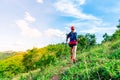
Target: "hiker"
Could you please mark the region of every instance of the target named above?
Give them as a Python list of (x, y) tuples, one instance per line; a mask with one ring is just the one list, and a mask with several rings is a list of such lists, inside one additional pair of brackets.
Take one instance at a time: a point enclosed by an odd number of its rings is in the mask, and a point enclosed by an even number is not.
[(69, 43), (71, 56), (70, 58), (73, 63), (76, 63), (76, 55), (77, 43), (78, 43), (77, 40), (77, 34), (78, 33), (74, 32), (75, 28), (74, 26), (71, 26), (71, 31), (68, 35), (67, 33), (67, 39), (66, 40), (67, 42), (69, 37), (70, 39)]

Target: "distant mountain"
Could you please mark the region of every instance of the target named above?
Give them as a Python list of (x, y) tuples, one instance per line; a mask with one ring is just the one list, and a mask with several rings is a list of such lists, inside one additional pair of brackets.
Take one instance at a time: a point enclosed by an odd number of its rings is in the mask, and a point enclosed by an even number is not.
[(6, 51), (4, 51), (0, 52), (1, 53), (12, 53), (16, 51), (10, 50)]
[(16, 53), (15, 51), (9, 50), (10, 51), (6, 51), (0, 52), (0, 60), (3, 59), (4, 59)]

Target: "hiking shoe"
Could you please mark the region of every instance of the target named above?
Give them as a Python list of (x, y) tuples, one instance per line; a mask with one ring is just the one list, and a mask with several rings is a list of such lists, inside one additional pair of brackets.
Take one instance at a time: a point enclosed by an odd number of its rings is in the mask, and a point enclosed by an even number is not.
[(77, 61), (73, 61), (74, 65), (76, 62)]
[(76, 59), (73, 59), (73, 63), (76, 63)]

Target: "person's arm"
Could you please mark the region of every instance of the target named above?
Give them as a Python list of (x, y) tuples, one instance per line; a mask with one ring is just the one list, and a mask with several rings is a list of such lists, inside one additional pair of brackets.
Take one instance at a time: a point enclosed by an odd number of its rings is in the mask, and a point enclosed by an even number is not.
[(67, 43), (69, 36), (70, 38), (70, 33), (68, 34), (66, 34), (66, 41)]
[(68, 34), (66, 34), (66, 41), (67, 43), (69, 36), (68, 38)]
[(76, 34), (76, 40), (78, 41), (79, 40), (78, 37), (77, 32)]

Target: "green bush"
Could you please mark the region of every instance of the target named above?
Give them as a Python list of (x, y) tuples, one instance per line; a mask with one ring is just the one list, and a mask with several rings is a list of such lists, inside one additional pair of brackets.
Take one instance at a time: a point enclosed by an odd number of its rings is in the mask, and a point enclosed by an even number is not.
[(20, 60), (18, 58), (18, 61), (14, 60), (7, 60), (3, 61), (0, 65), (0, 77), (10, 78), (16, 75), (21, 72), (21, 73), (25, 71), (25, 68), (21, 62), (17, 62)]
[(90, 80), (107, 80), (112, 79), (111, 75), (110, 74), (106, 68), (102, 67), (99, 68), (95, 70), (90, 72)]
[(116, 50), (112, 53), (108, 55), (108, 58), (111, 59), (120, 59), (120, 49)]
[(120, 48), (120, 42), (118, 42), (114, 44), (110, 47), (110, 50), (116, 50)]

